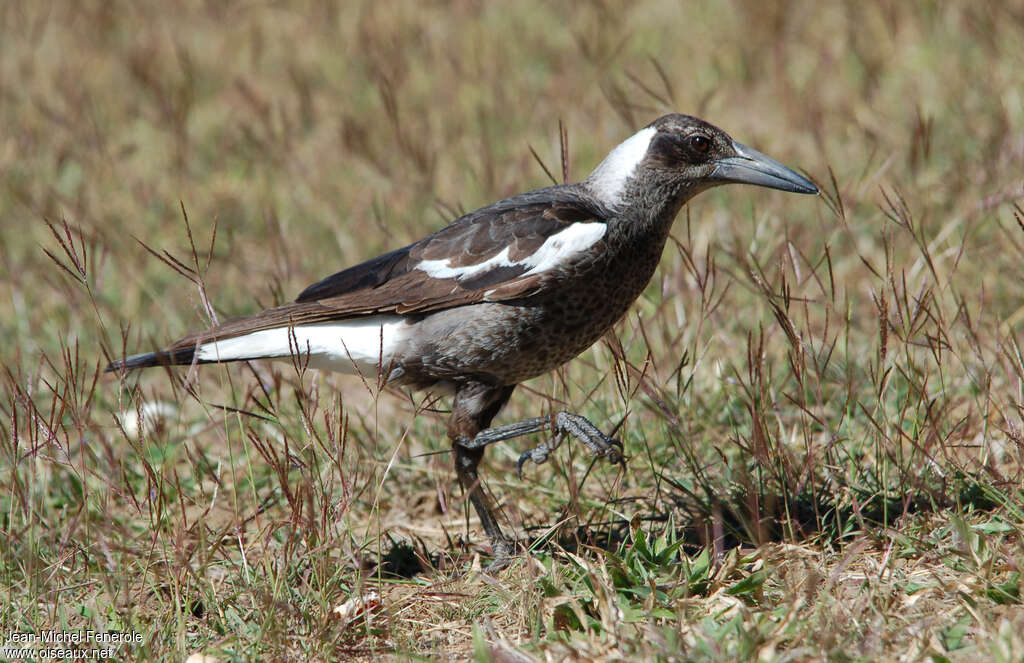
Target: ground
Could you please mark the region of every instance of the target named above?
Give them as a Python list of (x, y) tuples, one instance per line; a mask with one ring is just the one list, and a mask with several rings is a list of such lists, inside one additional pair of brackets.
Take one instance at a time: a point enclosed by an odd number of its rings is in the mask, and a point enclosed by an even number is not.
[[(577, 3), (73, 3), (8, 2), (0, 6), (0, 270), (0, 541), (0, 646), (103, 650), (119, 660), (308, 660), (1023, 661), (1024, 483), (1024, 4), (1006, 3), (616, 2)], [(284, 362), (102, 375), (108, 359), (159, 347), (216, 320), (290, 300), (320, 277), (421, 237), (466, 211), (518, 192), (585, 176), (613, 146), (655, 117), (673, 111), (695, 114), (815, 179), (820, 198), (726, 186), (700, 196), (681, 213), (655, 280), (614, 332), (560, 371), (520, 386), (498, 424), (568, 407), (622, 437), (629, 463), (622, 472), (567, 441), (545, 465), (516, 474), (515, 460), (537, 437), (490, 448), (482, 471), (505, 524), (530, 550), (504, 573), (487, 575), (487, 541), (456, 483), (444, 434), (445, 400), (384, 390), (370, 380), (318, 373)], [(89, 631), (125, 634), (128, 642), (51, 644)]]

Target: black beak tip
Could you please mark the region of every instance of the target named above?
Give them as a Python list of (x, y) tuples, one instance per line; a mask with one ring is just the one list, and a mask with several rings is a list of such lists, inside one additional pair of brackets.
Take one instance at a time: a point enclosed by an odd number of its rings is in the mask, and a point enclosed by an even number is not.
[(820, 194), (820, 190), (809, 178), (804, 178), (805, 181), (801, 184), (800, 188), (796, 188), (794, 192), (803, 194), (818, 195)]

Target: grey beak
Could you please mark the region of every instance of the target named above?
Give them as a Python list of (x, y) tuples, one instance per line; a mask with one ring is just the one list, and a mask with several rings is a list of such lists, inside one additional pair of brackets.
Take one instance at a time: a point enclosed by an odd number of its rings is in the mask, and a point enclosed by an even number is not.
[(818, 194), (819, 190), (811, 181), (775, 160), (749, 147), (734, 141), (732, 145), (738, 156), (728, 157), (715, 161), (715, 167), (709, 178), (725, 182), (744, 183), (791, 192), (809, 194)]

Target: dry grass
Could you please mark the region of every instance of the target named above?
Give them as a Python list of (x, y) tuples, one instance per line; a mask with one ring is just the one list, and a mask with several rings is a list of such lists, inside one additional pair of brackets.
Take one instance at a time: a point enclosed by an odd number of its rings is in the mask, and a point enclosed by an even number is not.
[[(1024, 660), (1021, 566), (1024, 560), (1024, 81), (1024, 4), (891, 2), (779, 5), (739, 0), (704, 8), (665, 3), (516, 4), (367, 2), (357, 6), (218, 3), (7, 3), (0, 6), (0, 217), (3, 221), (0, 346), (0, 623), (5, 633), (89, 629), (138, 632), (144, 641), (119, 648), (117, 659), (180, 660), (199, 650), (223, 660), (440, 659), (519, 660)], [(577, 180), (630, 131), (671, 109), (701, 115), (767, 153), (808, 170), (825, 191), (818, 201), (731, 186), (701, 196), (682, 214), (655, 281), (613, 335), (559, 372), (522, 387), (502, 421), (567, 406), (621, 431), (631, 461), (623, 475), (565, 444), (548, 464), (516, 479), (514, 460), (529, 441), (491, 449), (485, 475), (513, 531), (535, 541), (535, 554), (496, 579), (454, 571), (479, 568), (482, 535), (456, 487), (436, 403), (380, 391), (351, 377), (305, 374), (286, 363), (142, 373), (123, 384), (98, 372), (108, 358), (161, 345), (217, 317), (248, 313), (288, 299), (319, 277), (435, 230), (458, 213), (549, 181), (531, 151), (560, 179), (560, 122), (567, 130), (569, 175)]]

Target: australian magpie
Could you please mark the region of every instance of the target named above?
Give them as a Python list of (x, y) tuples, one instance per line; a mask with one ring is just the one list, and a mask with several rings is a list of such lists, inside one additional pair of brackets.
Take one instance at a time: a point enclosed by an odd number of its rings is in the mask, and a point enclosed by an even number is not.
[(715, 126), (694, 117), (674, 113), (659, 118), (614, 148), (589, 176), (579, 183), (555, 186), (520, 194), (471, 212), (421, 240), (339, 272), (308, 287), (293, 302), (186, 336), (166, 349), (112, 361), (106, 371), (123, 371), (156, 365), (184, 365), (297, 356), (312, 367), (384, 377), (388, 383), (416, 389), (448, 390), (454, 395), (446, 432), (453, 445), (456, 472), (490, 539), (497, 567), (506, 563), (515, 546), (500, 529), (491, 500), (481, 486), (476, 470), (487, 444), (549, 429), (554, 438), (520, 457), (540, 463), (567, 433), (599, 455), (620, 463), (620, 444), (580, 415), (565, 412), (493, 428), (490, 422), (507, 402), (517, 384), (558, 367), (588, 348), (623, 316), (651, 279), (677, 213), (690, 198), (706, 189), (726, 183), (742, 183), (813, 195), (819, 191), (811, 181), (772, 159), (736, 141)]

